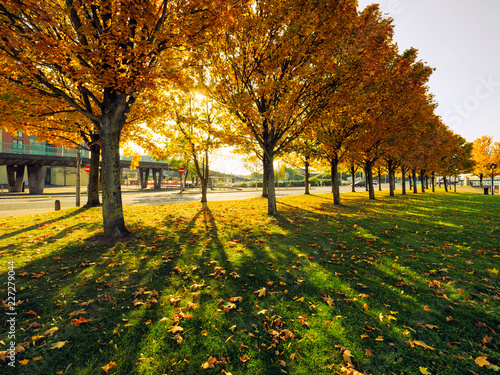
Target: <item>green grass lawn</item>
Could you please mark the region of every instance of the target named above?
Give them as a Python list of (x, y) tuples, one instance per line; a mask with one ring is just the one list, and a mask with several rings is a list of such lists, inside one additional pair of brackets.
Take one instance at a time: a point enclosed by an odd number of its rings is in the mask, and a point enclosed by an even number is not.
[(125, 208), (126, 221), (133, 234), (124, 241), (112, 244), (101, 241), (101, 209), (73, 209), (52, 213), (0, 220), (1, 290), (4, 317), (0, 332), (0, 351), (8, 350), (9, 344), (8, 261), (15, 261), (16, 311), (15, 340), (18, 354), (12, 369), (7, 358), (0, 362), (1, 374), (308, 374), (369, 374), (493, 374), (500, 370), (500, 230), (500, 197), (461, 193), (431, 193), (392, 197), (378, 192), (376, 201), (369, 201), (365, 193), (342, 194), (344, 206), (334, 207), (330, 194), (279, 199), (280, 218), (267, 217), (267, 202), (261, 198), (239, 201), (209, 203), (207, 211), (197, 204)]

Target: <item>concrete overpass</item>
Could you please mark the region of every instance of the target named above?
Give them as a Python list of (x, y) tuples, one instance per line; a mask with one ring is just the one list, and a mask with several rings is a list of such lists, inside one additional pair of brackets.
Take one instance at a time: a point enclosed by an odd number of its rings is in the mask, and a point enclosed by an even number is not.
[[(30, 194), (42, 194), (44, 189), (47, 166), (73, 167), (77, 168), (77, 150), (37, 144), (25, 144), (0, 143), (0, 165), (5, 165), (7, 168), (7, 176), (9, 192), (21, 192), (23, 188), (23, 178), (26, 167), (28, 174), (28, 188)], [(152, 170), (155, 190), (161, 188), (161, 177), (164, 169), (170, 168), (168, 163), (152, 161), (149, 156), (144, 156), (138, 166), (140, 177), (141, 187), (146, 188), (149, 175), (149, 171)], [(84, 167), (90, 164), (89, 152), (86, 150), (82, 150), (81, 155), (81, 165)], [(123, 157), (120, 161), (120, 165), (121, 169), (130, 167), (132, 157)]]

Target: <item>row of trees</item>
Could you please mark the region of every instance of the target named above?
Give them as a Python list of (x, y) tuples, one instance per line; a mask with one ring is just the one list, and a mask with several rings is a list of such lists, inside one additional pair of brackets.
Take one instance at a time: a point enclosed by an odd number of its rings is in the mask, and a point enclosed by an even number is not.
[[(119, 173), (119, 149), (127, 142), (136, 143), (158, 158), (165, 158), (173, 152), (193, 160), (206, 195), (209, 155), (223, 144), (233, 146), (241, 153), (255, 155), (263, 165), (264, 177), (263, 195), (268, 198), (268, 215), (277, 215), (274, 176), (274, 159), (281, 157), (301, 158), (306, 166), (318, 160), (330, 166), (335, 204), (340, 204), (337, 175), (339, 162), (354, 168), (360, 165), (366, 170), (370, 184), (370, 198), (374, 198), (371, 174), (376, 163), (384, 163), (391, 177), (391, 195), (394, 191), (394, 174), (397, 167), (404, 173), (454, 175), (471, 167), (468, 159), (472, 146), (448, 129), (434, 113), (436, 105), (426, 85), (433, 69), (417, 59), (416, 49), (400, 52), (392, 41), (393, 27), (390, 19), (384, 18), (375, 5), (358, 12), (356, 0), (179, 0), (175, 2), (151, 0), (83, 1), (79, 0), (27, 1), (5, 0), (0, 5), (0, 109), (3, 114), (0, 125), (11, 131), (20, 129), (56, 144), (85, 144), (92, 152), (90, 197), (98, 201), (97, 178), (100, 158), (103, 193), (103, 221), (105, 237), (117, 238), (127, 235), (122, 207)], [(167, 141), (153, 141), (158, 135)]]
[(493, 142), (492, 136), (484, 136), (477, 139), (473, 142), (472, 155), (474, 166), (472, 170), (472, 174), (478, 176), (480, 180), (480, 186), (483, 187), (483, 178), (487, 176), (491, 176), (491, 186), (493, 189), (494, 181), (494, 176), (498, 174), (498, 170), (500, 170), (500, 142)]

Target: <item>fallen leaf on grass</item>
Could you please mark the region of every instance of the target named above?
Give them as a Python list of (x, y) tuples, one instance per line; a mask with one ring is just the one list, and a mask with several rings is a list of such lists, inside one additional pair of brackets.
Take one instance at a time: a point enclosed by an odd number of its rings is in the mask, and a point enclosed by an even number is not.
[(481, 367), (488, 366), (491, 364), (486, 358), (488, 357), (484, 356), (480, 356), (475, 359), (475, 363), (479, 366)]
[(33, 358), (33, 359), (35, 362), (41, 360), (42, 358), (42, 356), (37, 357)]
[(183, 331), (183, 328), (180, 326), (173, 326), (169, 327), (169, 328), (168, 332), (171, 332), (175, 334), (179, 333)]
[(201, 365), (201, 366), (203, 369), (207, 369), (214, 368), (214, 365), (217, 361), (217, 359), (211, 356), (209, 356), (208, 360)]
[(374, 357), (374, 355), (371, 349), (366, 349), (365, 354), (368, 358), (370, 358)]
[(101, 367), (106, 373), (112, 368), (118, 365), (115, 362), (111, 361), (109, 362), (111, 363), (106, 364), (106, 365)]
[(246, 354), (241, 357), (239, 357), (240, 361), (244, 363), (248, 361), (250, 358), (250, 356), (249, 358)]
[(426, 349), (434, 350), (434, 348), (426, 344), (422, 341), (417, 341), (419, 340), (414, 341), (410, 341), (412, 340), (408, 341), (412, 348), (413, 347), (416, 345), (418, 345), (424, 347)]
[(254, 294), (258, 293), (258, 297), (264, 297), (266, 294), (266, 288), (264, 287), (254, 292)]
[(68, 343), (68, 341), (61, 341), (59, 342), (58, 342), (54, 344), (53, 343), (51, 347), (49, 348), (51, 349), (59, 349), (63, 347), (64, 345)]
[(23, 359), (25, 360), (21, 360), (20, 359), (19, 364), (23, 365), (27, 365), (27, 364), (29, 361), (29, 359)]
[(421, 374), (426, 375), (432, 375), (431, 373), (427, 371), (427, 368), (421, 367), (419, 367), (419, 370)]
[(50, 329), (43, 334), (47, 336), (52, 336), (58, 329), (58, 327), (54, 327)]
[(330, 306), (333, 306), (334, 302), (333, 298), (329, 297), (331, 296), (325, 295), (327, 296), (321, 296), (320, 298)]
[(46, 273), (45, 271), (42, 271), (38, 272), (32, 273), (32, 276), (30, 277), (35, 278), (39, 278), (45, 275)]
[(71, 324), (76, 325), (86, 324), (87, 323), (91, 321), (93, 319), (87, 319), (83, 317), (79, 317), (81, 318), (71, 320)]

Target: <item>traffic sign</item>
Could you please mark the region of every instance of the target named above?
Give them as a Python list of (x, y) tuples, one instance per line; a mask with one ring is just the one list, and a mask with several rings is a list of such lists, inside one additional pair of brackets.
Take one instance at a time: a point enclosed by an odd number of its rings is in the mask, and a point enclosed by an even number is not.
[(178, 170), (179, 173), (182, 174), (186, 171), (185, 170), (183, 167), (180, 167)]
[(85, 166), (84, 169), (86, 173), (90, 173), (90, 166)]

